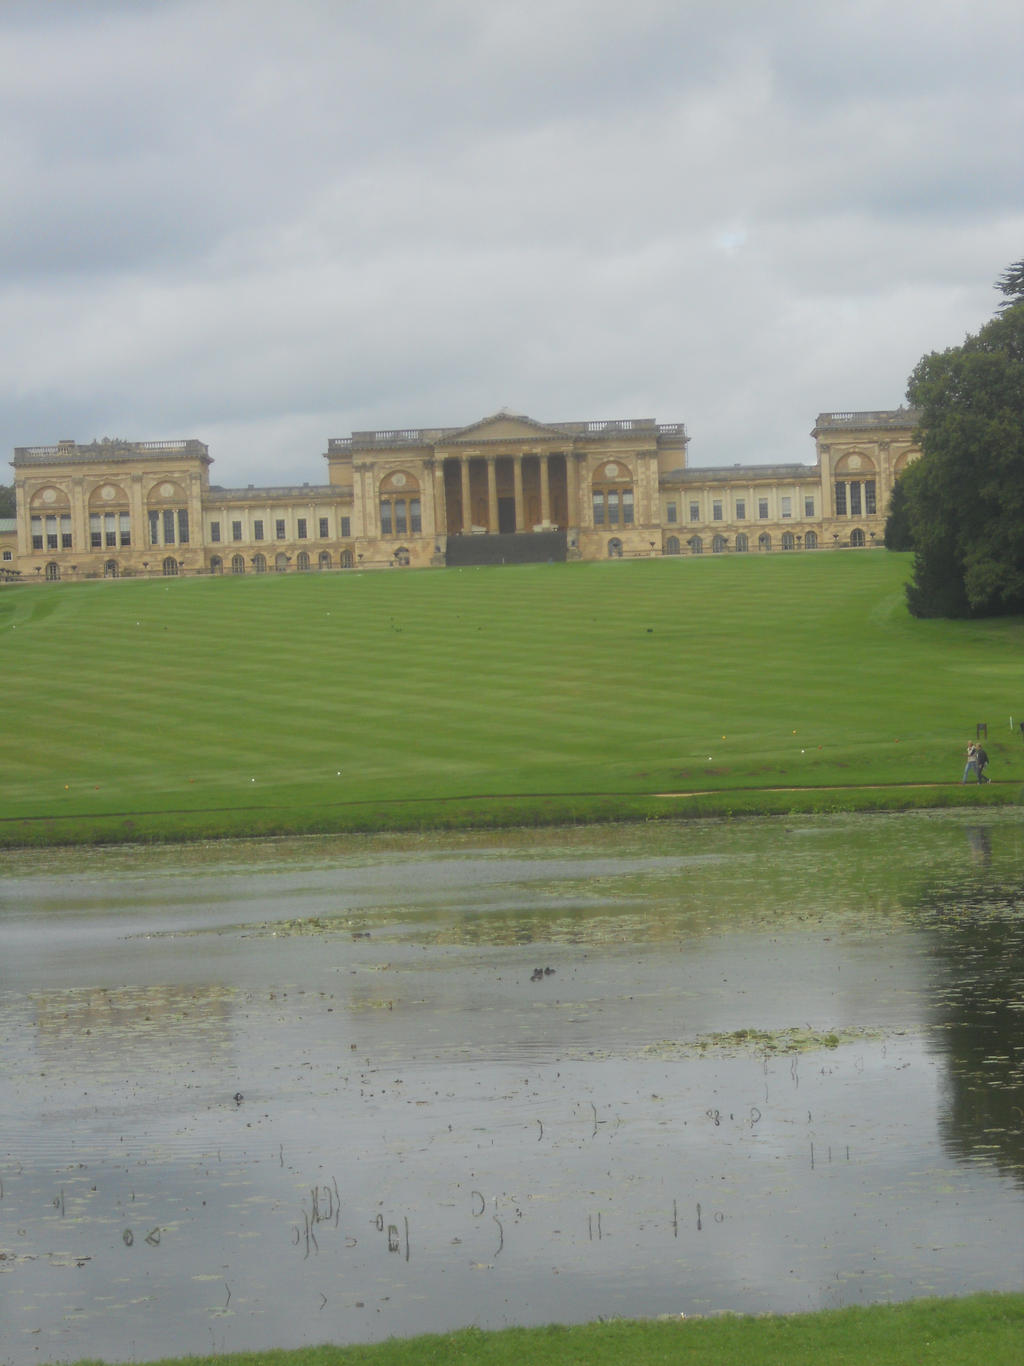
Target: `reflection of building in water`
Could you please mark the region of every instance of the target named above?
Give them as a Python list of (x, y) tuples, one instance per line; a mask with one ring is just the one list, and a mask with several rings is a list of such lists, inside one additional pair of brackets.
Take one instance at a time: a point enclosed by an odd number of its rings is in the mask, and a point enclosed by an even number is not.
[(981, 864), (988, 864), (991, 859), (991, 830), (986, 827), (967, 827), (966, 831), (969, 847), (975, 861)]
[(220, 986), (201, 988), (160, 985), (147, 987), (79, 989), (34, 995), (36, 1047), (41, 1057), (58, 1066), (88, 1061), (94, 1071), (123, 1072), (151, 1066), (186, 1061), (192, 1066), (222, 1065), (232, 1054), (229, 1025), (234, 1008), (234, 993)]
[(996, 884), (972, 862), (963, 887), (923, 898), (922, 922), (934, 932), (934, 955), (949, 964), (948, 981), (933, 1000), (939, 1043), (949, 1062), (948, 1103), (940, 1123), (945, 1144), (962, 1160), (988, 1163), (1011, 1175), (1024, 1188), (1024, 1032), (1021, 1027), (1024, 1004), (1024, 909), (1019, 884)]
[(209, 484), (209, 448), (199, 440), (132, 442), (108, 439), (81, 446), (73, 441), (14, 450), (17, 522), (0, 534), (4, 571), (42, 579), (146, 574), (287, 572), (332, 569), (709, 554), (788, 552), (881, 544), (892, 485), (919, 452), (914, 440), (916, 413), (903, 410), (820, 414), (815, 425), (816, 463), (690, 468), (684, 424), (641, 419), (546, 423), (505, 411), (463, 427), (365, 431), (328, 441), (326, 485), (231, 488)]

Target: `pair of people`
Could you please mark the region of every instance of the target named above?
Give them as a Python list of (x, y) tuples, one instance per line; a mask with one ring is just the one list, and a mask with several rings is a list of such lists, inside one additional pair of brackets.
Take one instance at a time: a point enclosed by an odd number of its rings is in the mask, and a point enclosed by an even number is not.
[(966, 761), (961, 783), (966, 783), (973, 774), (979, 784), (991, 781), (983, 773), (989, 762), (989, 757), (981, 745), (971, 741), (966, 748)]

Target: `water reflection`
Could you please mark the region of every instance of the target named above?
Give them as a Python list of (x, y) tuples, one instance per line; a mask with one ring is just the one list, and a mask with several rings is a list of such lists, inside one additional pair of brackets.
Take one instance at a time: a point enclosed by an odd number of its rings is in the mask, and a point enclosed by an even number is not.
[(0, 1351), (11, 1365), (88, 1356), (122, 1359), (381, 1337), (453, 1326), (723, 1310), (783, 1310), (1017, 1285), (1022, 1247), (1021, 838), (1015, 820), (918, 816), (769, 822), (413, 840), (267, 842), (262, 845), (53, 855), (11, 864), (0, 882), (0, 1025), (4, 1119), (0, 1169)]

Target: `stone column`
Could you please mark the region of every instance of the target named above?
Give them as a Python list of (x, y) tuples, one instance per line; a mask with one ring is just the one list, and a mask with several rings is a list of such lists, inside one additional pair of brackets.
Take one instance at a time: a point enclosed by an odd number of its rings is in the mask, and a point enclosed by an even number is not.
[(539, 455), (540, 469), (541, 522), (547, 525), (550, 521), (550, 490), (548, 460), (547, 452)]
[[(72, 523), (72, 547), (80, 553), (88, 553), (90, 546), (89, 523), (83, 480), (82, 476), (74, 476), (71, 482), (70, 497), (70, 511)], [(60, 531), (58, 517), (58, 536)]]
[(569, 527), (579, 527), (580, 523), (579, 500), (579, 461), (574, 451), (567, 451), (565, 456), (566, 466), (567, 492), (567, 511)]
[(496, 533), (499, 529), (496, 471), (496, 456), (490, 455), (486, 457), (487, 471), (488, 506), (488, 533)]
[(472, 527), (471, 495), (470, 474), (470, 464), (469, 457), (462, 456), (460, 460), (462, 507), (462, 534), (470, 534)]
[(517, 454), (513, 461), (514, 494), (515, 506), (515, 532), (522, 532), (526, 530), (525, 521), (525, 510), (523, 489), (522, 456)]
[(149, 544), (149, 526), (144, 494), (142, 473), (132, 472), (128, 492), (133, 557), (139, 564), (147, 555)]

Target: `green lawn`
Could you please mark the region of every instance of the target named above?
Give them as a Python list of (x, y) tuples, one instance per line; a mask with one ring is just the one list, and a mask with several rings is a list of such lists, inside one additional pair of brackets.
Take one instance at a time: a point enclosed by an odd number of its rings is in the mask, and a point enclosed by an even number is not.
[(183, 1359), (174, 1366), (442, 1366), (609, 1366), (796, 1366), (1018, 1366), (1024, 1358), (1024, 1295), (976, 1295), (962, 1299), (932, 1300), (777, 1317), (724, 1317), (651, 1322), (613, 1321), (588, 1325), (484, 1332), (474, 1329), (363, 1346), (314, 1348)]
[[(714, 557), (436, 571), (261, 576), (9, 586), (0, 589), (7, 736), (0, 808), (0, 843), (83, 838), (113, 839), (727, 812), (1018, 800), (1024, 772), (1024, 744), (1008, 723), (1024, 716), (1024, 621), (920, 622), (909, 617), (902, 597), (908, 557), (873, 552)], [(993, 783), (984, 789), (959, 789), (962, 748), (979, 720), (988, 721)]]

